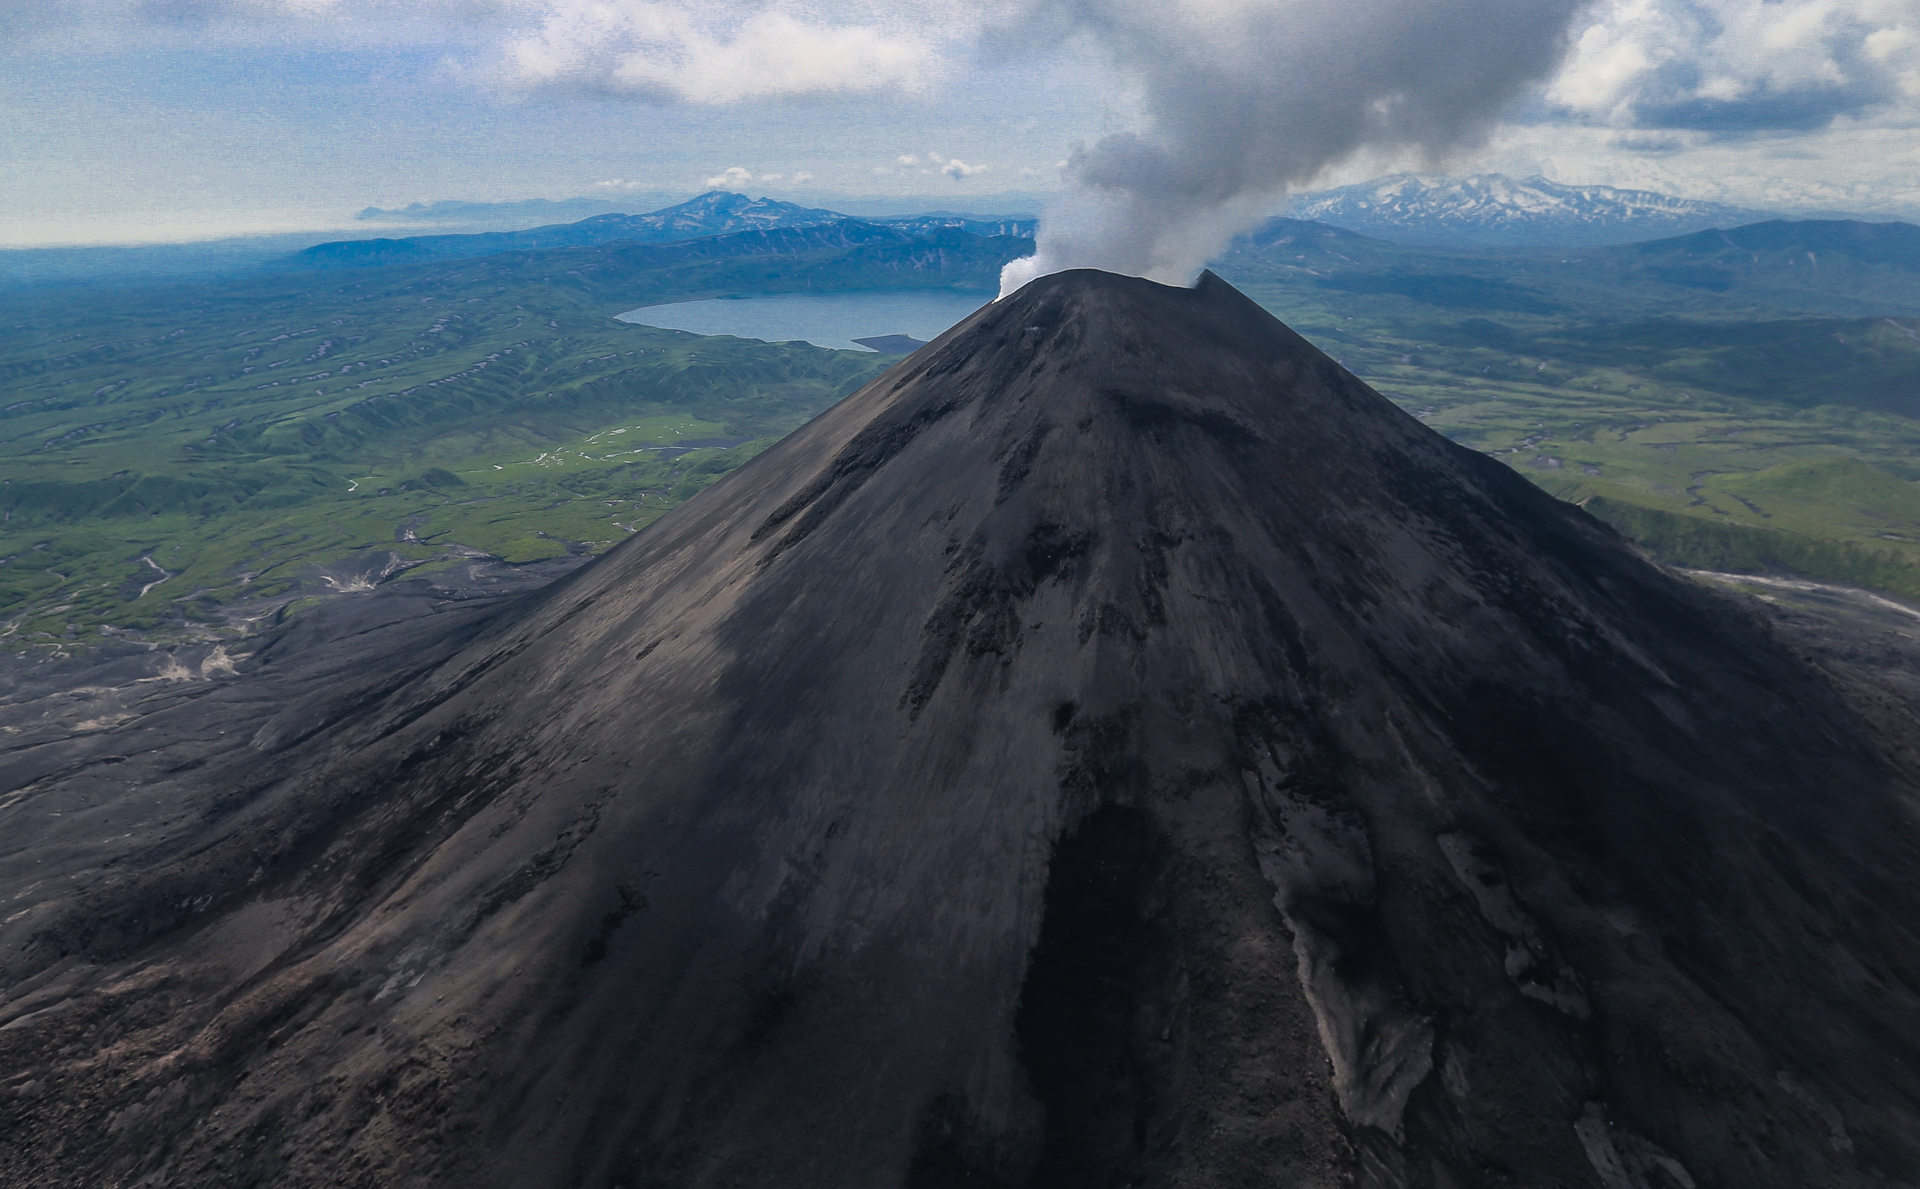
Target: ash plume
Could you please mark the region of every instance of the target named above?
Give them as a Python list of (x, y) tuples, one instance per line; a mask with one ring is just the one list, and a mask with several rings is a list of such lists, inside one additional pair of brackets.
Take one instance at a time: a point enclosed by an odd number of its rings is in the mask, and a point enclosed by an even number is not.
[(1048, 272), (1084, 267), (1190, 285), (1207, 259), (1268, 210), (1276, 197), (1364, 150), (1415, 155), (1430, 162), (1482, 138), (1511, 101), (1556, 68), (1567, 48), (1569, 24), (1588, 4), (1573, 0), (1194, 0), (1171, 7), (1150, 0), (1036, 0), (1022, 15), (1021, 32), (1028, 40), (1091, 41), (1137, 87), (1148, 128), (1112, 134), (1075, 152), (1068, 163), (1070, 191), (1041, 221), (1036, 255), (1009, 264), (1001, 277), (1003, 295)]

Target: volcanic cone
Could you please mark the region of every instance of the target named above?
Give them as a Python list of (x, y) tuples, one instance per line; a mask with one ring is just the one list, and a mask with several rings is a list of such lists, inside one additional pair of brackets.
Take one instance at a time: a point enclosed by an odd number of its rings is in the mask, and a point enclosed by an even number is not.
[(1920, 1173), (1920, 842), (1913, 777), (1853, 691), (1779, 640), (1756, 614), (1652, 565), (1598, 521), (1418, 423), (1210, 273), (1191, 291), (1086, 270), (1049, 276), (988, 307), (678, 511), (537, 597), (310, 645), (269, 644), (227, 691), (122, 726), (5, 807), (0, 1165), (8, 1185), (991, 1187), (1591, 1186), (1602, 1189), (1913, 1184)]

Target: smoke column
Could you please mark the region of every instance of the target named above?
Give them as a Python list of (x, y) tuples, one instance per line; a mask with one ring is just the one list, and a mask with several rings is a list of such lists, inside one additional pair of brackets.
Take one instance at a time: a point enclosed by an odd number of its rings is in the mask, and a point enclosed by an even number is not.
[(1069, 159), (1069, 193), (1042, 218), (1036, 255), (1006, 265), (1001, 281), (1003, 296), (1041, 274), (1088, 266), (1180, 285), (1192, 284), (1204, 262), (1269, 210), (1277, 197), (1363, 149), (1413, 151), (1428, 159), (1482, 139), (1510, 101), (1557, 66), (1568, 44), (1568, 27), (1586, 0), (1115, 0), (1032, 0), (1019, 25), (1027, 40), (1091, 39), (1140, 91), (1149, 129), (1108, 135)]

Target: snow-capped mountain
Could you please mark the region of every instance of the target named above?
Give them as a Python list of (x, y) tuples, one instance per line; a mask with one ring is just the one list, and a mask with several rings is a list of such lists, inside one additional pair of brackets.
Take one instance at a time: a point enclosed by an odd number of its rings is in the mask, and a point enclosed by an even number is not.
[(1285, 213), (1295, 218), (1316, 220), (1383, 238), (1417, 243), (1467, 245), (1595, 245), (1631, 242), (1774, 218), (1768, 213), (1642, 191), (1599, 186), (1568, 186), (1539, 177), (1517, 180), (1496, 173), (1454, 178), (1402, 173), (1360, 184), (1298, 196)]
[(641, 215), (608, 214), (570, 226), (618, 232), (605, 238), (633, 239), (639, 242), (669, 242), (744, 231), (788, 227), (804, 227), (842, 220), (847, 217), (831, 210), (808, 208), (792, 203), (763, 197), (755, 198), (729, 191), (711, 191), (679, 204)]

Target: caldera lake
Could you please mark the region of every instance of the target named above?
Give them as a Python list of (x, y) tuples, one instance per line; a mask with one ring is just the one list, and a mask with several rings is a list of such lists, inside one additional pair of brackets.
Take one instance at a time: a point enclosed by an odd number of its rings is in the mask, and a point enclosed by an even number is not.
[(620, 320), (646, 326), (775, 342), (803, 341), (827, 348), (868, 351), (854, 339), (901, 335), (928, 342), (991, 300), (992, 294), (975, 291), (933, 290), (889, 290), (883, 291), (778, 294), (720, 298), (642, 307), (617, 315)]

